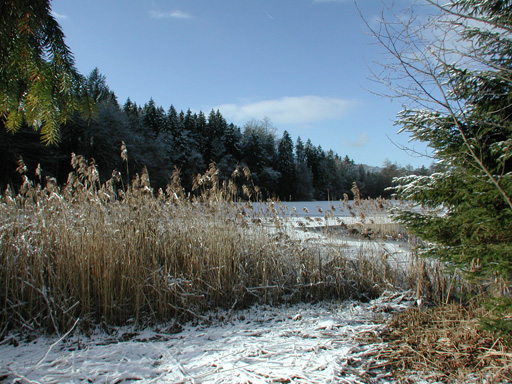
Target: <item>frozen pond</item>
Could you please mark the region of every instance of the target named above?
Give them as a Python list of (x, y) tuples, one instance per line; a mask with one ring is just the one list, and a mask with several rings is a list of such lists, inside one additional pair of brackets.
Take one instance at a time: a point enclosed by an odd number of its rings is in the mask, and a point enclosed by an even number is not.
[(324, 217), (327, 215), (337, 217), (352, 217), (359, 214), (370, 213), (376, 216), (387, 216), (390, 208), (403, 204), (397, 201), (383, 200), (362, 200), (358, 203), (352, 200), (346, 201), (308, 201), (274, 202), (256, 202), (250, 203), (256, 213), (265, 215), (272, 213), (273, 207), (279, 215), (285, 217)]
[(265, 203), (258, 203), (244, 204), (244, 209), (256, 219), (269, 233), (286, 237), (296, 241), (301, 241), (323, 249), (327, 246), (337, 247), (349, 256), (358, 257), (362, 254), (378, 257), (383, 257), (398, 264), (408, 264), (411, 252), (415, 244), (411, 244), (408, 237), (400, 226), (392, 220), (390, 209), (405, 205), (397, 201), (364, 200), (358, 203), (351, 201), (328, 201)]

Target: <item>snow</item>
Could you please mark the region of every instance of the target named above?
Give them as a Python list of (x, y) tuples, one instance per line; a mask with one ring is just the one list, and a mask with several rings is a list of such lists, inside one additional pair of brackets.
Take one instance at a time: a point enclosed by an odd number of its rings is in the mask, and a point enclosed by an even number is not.
[[(392, 312), (406, 309), (412, 303), (404, 294), (388, 294), (369, 303), (347, 302), (327, 302), (276, 307), (259, 306), (237, 311), (212, 311), (207, 322), (185, 324), (178, 334), (155, 328), (138, 331), (127, 326), (118, 328), (108, 333), (101, 331), (87, 338), (79, 334), (74, 334), (60, 341), (58, 337), (39, 337), (32, 341), (6, 339), (0, 347), (0, 378), (6, 382), (73, 383), (116, 383), (134, 381), (141, 383), (272, 383), (279, 382), (302, 383), (362, 383), (365, 364), (375, 360), (377, 345), (358, 342), (358, 337), (364, 334), (377, 332)], [(391, 382), (386, 373), (373, 370), (375, 382), (384, 383)]]

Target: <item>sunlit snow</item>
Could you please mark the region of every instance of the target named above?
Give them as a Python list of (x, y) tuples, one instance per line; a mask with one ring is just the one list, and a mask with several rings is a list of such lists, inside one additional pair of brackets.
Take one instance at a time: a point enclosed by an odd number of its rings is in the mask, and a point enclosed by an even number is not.
[[(255, 306), (247, 310), (212, 312), (209, 321), (203, 321), (199, 324), (186, 324), (178, 334), (161, 329), (149, 329), (139, 332), (129, 327), (116, 328), (109, 334), (101, 332), (88, 338), (74, 335), (49, 348), (59, 339), (40, 337), (31, 342), (9, 339), (0, 346), (0, 377), (9, 382), (39, 382), (43, 383), (72, 382), (115, 383), (133, 381), (144, 383), (260, 383), (283, 382), (306, 383), (361, 383), (367, 365), (376, 358), (376, 345), (357, 341), (363, 335), (377, 332), (392, 311), (402, 310), (411, 304), (404, 295), (389, 295), (365, 304), (356, 302), (304, 304), (283, 307)], [(386, 373), (376, 370), (373, 375), (382, 383), (388, 382)]]

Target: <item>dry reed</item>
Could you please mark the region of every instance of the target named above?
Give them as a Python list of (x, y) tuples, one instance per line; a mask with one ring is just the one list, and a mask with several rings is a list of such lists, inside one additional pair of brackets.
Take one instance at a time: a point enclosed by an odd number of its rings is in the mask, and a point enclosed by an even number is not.
[(408, 378), (415, 372), (423, 378), (427, 378), (429, 382), (458, 383), (510, 383), (512, 379), (512, 346), (499, 336), (493, 333), (481, 330), (479, 326), (479, 318), (484, 315), (481, 307), (451, 304), (425, 309), (412, 308), (394, 317), (376, 341), (383, 342), (378, 359), (385, 363), (378, 363), (373, 368), (391, 370), (396, 377), (402, 378), (401, 382), (410, 383), (416, 382)]
[[(301, 241), (293, 240), (282, 231), (281, 210), (279, 202), (270, 202), (265, 214), (255, 212), (251, 203), (236, 203), (241, 193), (245, 198), (261, 194), (252, 183), (248, 169), (236, 170), (229, 181), (221, 182), (213, 164), (204, 175), (196, 175), (194, 194), (186, 195), (179, 181), (179, 170), (175, 171), (166, 190), (152, 191), (147, 171), (134, 177), (130, 185), (125, 187), (120, 172), (114, 171), (110, 179), (101, 185), (95, 164), (73, 154), (72, 165), (74, 169), (65, 185), (59, 187), (53, 178), (33, 183), (26, 176), (27, 169), (21, 161), (18, 169), (25, 181), (16, 194), (9, 187), (0, 199), (0, 340), (11, 330), (62, 334), (78, 322), (79, 329), (87, 330), (100, 324), (108, 325), (131, 324), (142, 326), (152, 323), (180, 322), (196, 317), (213, 308), (239, 308), (255, 303), (279, 303), (333, 299), (372, 299), (386, 290), (409, 289), (418, 285), (418, 276), (428, 276), (434, 289), (428, 294), (442, 297), (453, 290), (451, 282), (438, 283), (446, 276), (426, 264), (421, 268), (393, 264), (385, 255), (362, 250), (357, 257), (347, 256), (339, 246), (313, 246)], [(260, 223), (271, 220), (278, 233), (269, 232)], [(358, 207), (370, 204), (383, 209), (384, 201), (359, 202)]]
[[(130, 186), (124, 188), (120, 172), (113, 172), (111, 179), (101, 185), (95, 164), (87, 161), (82, 156), (72, 155), (73, 170), (62, 188), (52, 178), (35, 184), (25, 176), (26, 167), (19, 165), (24, 181), (17, 194), (8, 188), (0, 199), (0, 339), (11, 330), (44, 331), (61, 334), (80, 318), (79, 327), (84, 330), (98, 324), (110, 325), (132, 323), (138, 325), (157, 322), (182, 321), (198, 316), (207, 309), (243, 307), (255, 302), (271, 303), (327, 299), (372, 298), (391, 286), (392, 272), (381, 273), (382, 268), (391, 269), (367, 256), (354, 260), (344, 256), (341, 249), (329, 249), (320, 256), (319, 249), (279, 236), (272, 235), (259, 226), (248, 205), (234, 203), (239, 189), (247, 195), (259, 195), (249, 179), (240, 189), (238, 181), (219, 182), (215, 166), (195, 179), (197, 190), (192, 196), (185, 196), (176, 170), (166, 191), (152, 191), (147, 172), (135, 176)], [(232, 177), (243, 175), (241, 170)]]

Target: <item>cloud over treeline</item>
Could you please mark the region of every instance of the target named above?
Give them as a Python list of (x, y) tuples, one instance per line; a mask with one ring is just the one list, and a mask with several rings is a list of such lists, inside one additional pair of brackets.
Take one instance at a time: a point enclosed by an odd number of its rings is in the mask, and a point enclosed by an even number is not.
[(276, 99), (259, 101), (251, 103), (237, 104), (226, 104), (217, 106), (213, 109), (219, 109), (224, 116), (239, 123), (253, 119), (261, 119), (268, 116), (276, 124), (307, 124), (320, 121), (340, 119), (346, 115), (351, 109), (355, 105), (355, 101), (347, 99), (316, 96), (312, 95), (307, 96), (283, 97)]
[(191, 15), (187, 13), (180, 10), (176, 10), (167, 12), (158, 11), (154, 10), (150, 10), (149, 13), (150, 17), (156, 19), (171, 19), (169, 18), (178, 19), (191, 19), (192, 17)]
[(360, 148), (364, 146), (368, 143), (369, 139), (369, 135), (365, 132), (363, 132), (359, 134), (355, 140), (342, 140), (343, 144), (348, 147), (355, 148)]

